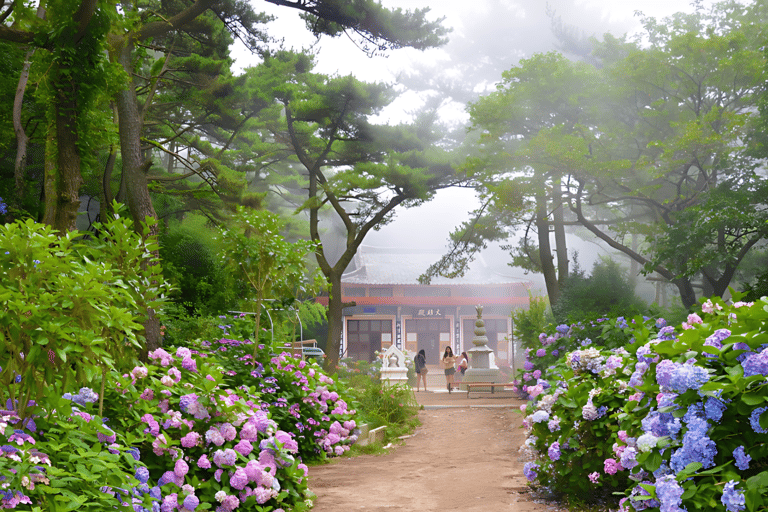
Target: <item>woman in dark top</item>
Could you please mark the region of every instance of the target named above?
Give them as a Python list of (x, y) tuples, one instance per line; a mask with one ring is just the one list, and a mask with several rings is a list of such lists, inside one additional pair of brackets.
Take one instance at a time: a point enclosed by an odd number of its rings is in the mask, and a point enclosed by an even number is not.
[(418, 353), (414, 360), (415, 362), (415, 367), (417, 382), (417, 391), (419, 391), (420, 380), (421, 382), (423, 379), (424, 390), (427, 391), (427, 383), (426, 381), (428, 370), (426, 367), (426, 357), (425, 350), (421, 349)]

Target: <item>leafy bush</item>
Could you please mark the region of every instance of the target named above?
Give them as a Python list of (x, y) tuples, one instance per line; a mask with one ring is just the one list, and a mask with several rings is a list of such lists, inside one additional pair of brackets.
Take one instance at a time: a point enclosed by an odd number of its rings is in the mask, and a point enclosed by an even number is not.
[[(0, 226), (0, 295), (0, 360), (2, 364), (0, 384), (6, 399), (19, 400), (17, 407), (24, 419), (26, 405), (52, 394), (60, 396), (67, 390), (96, 382), (103, 387), (104, 377), (109, 370), (130, 366), (136, 358), (143, 341), (138, 334), (148, 307), (157, 308), (167, 287), (157, 276), (161, 269), (152, 253), (156, 248), (146, 225), (137, 234), (130, 220), (119, 217), (120, 210), (115, 204), (118, 214), (107, 222), (96, 225), (99, 238), (87, 239), (84, 233), (72, 232), (60, 236), (48, 226), (28, 220)], [(18, 385), (10, 385), (19, 378)]]
[(541, 297), (533, 296), (529, 291), (529, 309), (517, 309), (513, 310), (511, 315), (513, 323), (514, 334), (521, 340), (523, 347), (530, 348), (534, 347), (539, 335), (546, 327), (552, 321), (552, 317), (546, 297)]
[[(576, 329), (562, 334), (572, 345), (552, 368), (545, 368), (541, 383), (525, 388), (534, 400), (524, 406), (529, 437), (527, 443), (534, 459), (525, 465), (526, 476), (536, 484), (575, 496), (609, 498), (614, 490), (624, 491), (619, 510), (760, 510), (766, 507), (768, 442), (768, 387), (765, 380), (768, 373), (768, 301), (727, 305), (709, 300), (702, 304), (702, 314), (692, 314), (679, 326), (666, 326), (664, 321), (636, 318), (623, 329), (633, 342), (624, 347), (594, 346), (575, 347), (580, 341)], [(616, 321), (609, 321), (607, 331), (615, 329)]]
[(236, 300), (226, 285), (227, 275), (214, 246), (198, 232), (181, 228), (177, 228), (160, 236), (160, 256), (163, 262), (164, 274), (177, 290), (172, 297), (173, 301), (186, 309), (189, 315), (218, 315), (235, 308)]
[(134, 510), (121, 504), (128, 495), (125, 491), (115, 492), (119, 489), (128, 489), (139, 483), (134, 478), (134, 458), (126, 453), (125, 438), (117, 439), (112, 431), (105, 426), (103, 419), (95, 415), (93, 402), (97, 395), (84, 387), (82, 392), (77, 394), (77, 408), (68, 398), (52, 397), (45, 401), (50, 409), (32, 404), (26, 411), (27, 416), (23, 419), (16, 410), (0, 410), (0, 478), (4, 482), (0, 493), (0, 508), (16, 508), (30, 510), (91, 510), (98, 511), (111, 509)]
[(634, 290), (619, 265), (611, 260), (595, 262), (590, 276), (586, 276), (576, 263), (574, 270), (568, 277), (556, 303), (552, 305), (552, 312), (557, 322), (573, 321), (577, 319), (624, 315), (629, 317), (643, 312), (646, 308), (640, 299), (635, 295)]

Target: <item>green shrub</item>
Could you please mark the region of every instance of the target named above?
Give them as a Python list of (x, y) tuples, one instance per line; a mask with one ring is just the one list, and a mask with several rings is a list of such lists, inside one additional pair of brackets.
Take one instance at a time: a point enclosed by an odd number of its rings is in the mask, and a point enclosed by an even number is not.
[(209, 240), (198, 231), (193, 231), (183, 228), (177, 228), (160, 235), (160, 256), (163, 263), (164, 275), (175, 286), (175, 292), (171, 298), (175, 303), (184, 307), (189, 315), (202, 316), (223, 314), (228, 310), (234, 309), (237, 301), (230, 287), (226, 286), (227, 274), (217, 254), (217, 250)]
[(619, 265), (611, 260), (596, 261), (590, 276), (585, 276), (584, 271), (579, 268), (577, 264), (566, 280), (560, 296), (556, 303), (552, 305), (552, 312), (557, 322), (561, 323), (566, 322), (570, 323), (587, 318), (592, 318), (623, 315), (629, 317), (643, 313), (646, 308), (640, 299), (635, 295), (634, 290)]

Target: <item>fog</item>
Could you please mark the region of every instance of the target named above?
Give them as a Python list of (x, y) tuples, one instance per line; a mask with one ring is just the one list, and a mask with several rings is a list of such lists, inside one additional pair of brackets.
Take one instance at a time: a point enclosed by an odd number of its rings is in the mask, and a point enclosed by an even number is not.
[[(416, 110), (430, 98), (439, 98), (441, 121), (455, 129), (462, 129), (469, 119), (465, 111), (467, 103), (492, 90), (504, 71), (536, 53), (560, 50), (553, 31), (553, 17), (568, 26), (576, 39), (602, 35), (607, 32), (617, 36), (634, 33), (640, 29), (640, 10), (645, 15), (661, 18), (679, 11), (692, 12), (689, 0), (645, 0), (633, 2), (617, 2), (610, 0), (516, 0), (478, 0), (471, 2), (455, 0), (382, 0), (383, 6), (410, 9), (429, 7), (431, 19), (445, 17), (444, 24), (453, 30), (445, 47), (420, 52), (409, 48), (369, 57), (348, 37), (326, 38), (316, 42), (306, 29), (296, 10), (277, 7), (265, 2), (260, 7), (278, 18), (271, 26), (270, 34), (285, 34), (286, 43), (295, 48), (311, 48), (317, 54), (315, 71), (326, 74), (353, 75), (362, 80), (391, 83), (401, 92), (401, 96), (378, 117), (381, 123), (408, 122)], [(440, 190), (433, 200), (417, 208), (396, 210), (394, 221), (366, 237), (365, 244), (383, 247), (419, 248), (428, 253), (447, 249), (449, 233), (467, 219), (478, 204), (473, 191), (468, 189)], [(508, 266), (509, 254), (493, 243), (483, 254), (485, 262), (498, 272), (518, 278), (532, 279), (534, 290), (546, 294), (542, 278)], [(568, 238), (570, 257), (577, 252), (581, 268), (589, 271), (601, 255), (616, 255), (601, 245), (571, 234)], [(236, 67), (254, 64), (253, 58), (242, 53), (236, 60)], [(625, 257), (617, 256), (626, 266), (629, 262)]]

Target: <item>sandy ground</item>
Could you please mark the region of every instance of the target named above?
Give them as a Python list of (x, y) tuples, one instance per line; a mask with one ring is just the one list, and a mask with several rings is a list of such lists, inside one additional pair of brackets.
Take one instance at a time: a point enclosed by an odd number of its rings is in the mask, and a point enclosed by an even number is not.
[(524, 403), (508, 394), (485, 395), (467, 399), (466, 393), (416, 392), (417, 401), (426, 408), (418, 413), (422, 424), (413, 435), (383, 455), (369, 455), (337, 459), (331, 463), (310, 468), (310, 489), (317, 494), (314, 512), (345, 512), (358, 511), (383, 512), (415, 511), (524, 512), (555, 512), (559, 508), (539, 501), (529, 494), (523, 471), (524, 461), (517, 450), (524, 441), (519, 405)]

